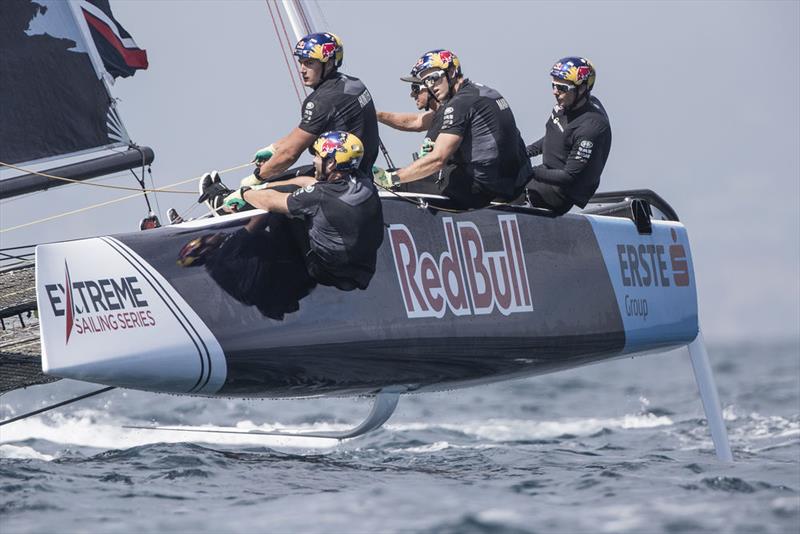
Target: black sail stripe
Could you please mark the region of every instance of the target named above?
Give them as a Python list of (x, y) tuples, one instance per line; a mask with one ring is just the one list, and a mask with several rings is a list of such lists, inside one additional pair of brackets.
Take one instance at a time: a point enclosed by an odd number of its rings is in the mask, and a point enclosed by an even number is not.
[[(194, 344), (200, 358), (200, 375), (188, 393), (193, 393), (202, 388), (208, 383), (211, 373), (211, 360), (209, 351), (202, 338), (180, 308), (162, 285), (147, 269), (136, 256), (125, 249), (123, 244), (111, 238), (102, 237), (101, 239), (115, 250), (143, 276), (153, 288), (187, 334)], [(209, 365), (204, 361), (204, 356)]]

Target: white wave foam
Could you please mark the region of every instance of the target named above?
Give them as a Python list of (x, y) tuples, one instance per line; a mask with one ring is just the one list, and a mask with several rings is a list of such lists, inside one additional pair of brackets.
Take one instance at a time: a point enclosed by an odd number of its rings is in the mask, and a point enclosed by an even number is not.
[(411, 447), (403, 449), (397, 449), (397, 451), (416, 453), (424, 453), (435, 452), (447, 449), (451, 447), (447, 441), (438, 441), (434, 443), (429, 445), (415, 447)]
[(0, 445), (0, 458), (9, 459), (31, 459), (49, 461), (53, 460), (56, 457), (49, 455), (40, 453), (32, 448), (25, 446), (17, 446), (8, 444)]
[(640, 414), (638, 415), (628, 415), (618, 418), (591, 418), (556, 421), (536, 421), (512, 419), (492, 419), (485, 421), (454, 424), (408, 423), (386, 425), (389, 429), (401, 431), (408, 430), (424, 430), (437, 428), (461, 432), (481, 438), (496, 441), (506, 441), (532, 439), (550, 439), (563, 435), (587, 436), (605, 429), (641, 429), (672, 425), (673, 421), (669, 417), (650, 414)]
[[(211, 425), (178, 427), (179, 431), (123, 428), (124, 422), (110, 419), (101, 412), (83, 410), (70, 415), (54, 414), (48, 417), (33, 417), (6, 427), (2, 431), (2, 442), (11, 443), (32, 439), (39, 439), (66, 445), (108, 449), (122, 449), (156, 443), (176, 443), (187, 442), (226, 445), (250, 445), (277, 448), (324, 449), (338, 445), (338, 441), (324, 438), (313, 438), (197, 432), (190, 430), (224, 430)], [(281, 425), (256, 425), (249, 421), (242, 421), (235, 424), (234, 429), (246, 432), (251, 430), (272, 431), (287, 431), (288, 427)], [(343, 430), (347, 426), (321, 423), (291, 428), (308, 432)]]

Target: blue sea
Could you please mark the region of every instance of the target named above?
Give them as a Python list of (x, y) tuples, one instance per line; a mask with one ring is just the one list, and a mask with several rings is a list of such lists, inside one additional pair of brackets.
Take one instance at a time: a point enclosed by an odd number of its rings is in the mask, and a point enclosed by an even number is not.
[[(190, 398), (118, 390), (0, 429), (0, 533), (278, 532), (423, 532), (427, 533), (668, 532), (800, 533), (800, 346), (794, 342), (711, 345), (709, 349), (735, 459), (731, 465), (716, 460), (686, 350), (597, 364), (570, 371), (451, 392), (403, 396), (393, 419), (375, 433), (338, 444), (324, 440), (221, 434), (196, 434), (130, 429), (124, 425), (230, 426), (239, 428), (329, 430), (355, 425), (370, 409), (367, 399), (325, 399), (286, 401)], [(5, 418), (95, 387), (63, 381), (0, 396), (0, 415)]]

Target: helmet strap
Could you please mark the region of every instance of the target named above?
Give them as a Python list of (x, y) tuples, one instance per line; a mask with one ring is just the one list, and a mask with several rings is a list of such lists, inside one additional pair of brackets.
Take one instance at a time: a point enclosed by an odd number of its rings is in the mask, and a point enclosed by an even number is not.
[[(322, 63), (323, 67), (322, 74), (320, 78), (320, 81), (317, 86), (323, 82), (334, 76), (337, 73), (338, 69), (333, 62), (331, 60)], [(328, 69), (327, 65), (332, 65), (332, 68)]]
[[(318, 181), (329, 181), (332, 174), (336, 171), (335, 152), (334, 152), (323, 158), (321, 158), (322, 162), (320, 176)], [(328, 162), (332, 158), (334, 162), (334, 167), (332, 171), (327, 172)]]
[(576, 88), (576, 97), (573, 103), (564, 111), (569, 110), (577, 109), (583, 105), (588, 100), (589, 92), (585, 85), (581, 85)]
[(451, 98), (454, 96), (454, 89), (456, 82), (457, 84), (458, 77), (450, 77), (450, 67), (445, 70), (445, 74), (448, 84), (449, 91), (448, 93), (448, 97)]
[(424, 89), (427, 91), (428, 95), (428, 99), (425, 108), (426, 112), (430, 110), (430, 100), (431, 98), (437, 102), (439, 104), (439, 100), (434, 93), (434, 92), (429, 89)]

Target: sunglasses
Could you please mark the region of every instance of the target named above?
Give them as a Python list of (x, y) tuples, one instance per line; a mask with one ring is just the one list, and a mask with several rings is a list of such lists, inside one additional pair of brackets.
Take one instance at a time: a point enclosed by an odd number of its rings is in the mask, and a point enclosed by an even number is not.
[(446, 76), (446, 72), (442, 70), (438, 70), (430, 74), (423, 79), (423, 81), (426, 87), (431, 88), (442, 78)]
[(411, 95), (415, 97), (420, 93), (422, 89), (422, 85), (418, 83), (412, 83), (411, 86)]
[(577, 87), (572, 85), (561, 83), (556, 82), (552, 82), (552, 86), (553, 90), (558, 91), (556, 92), (563, 93), (572, 91)]

